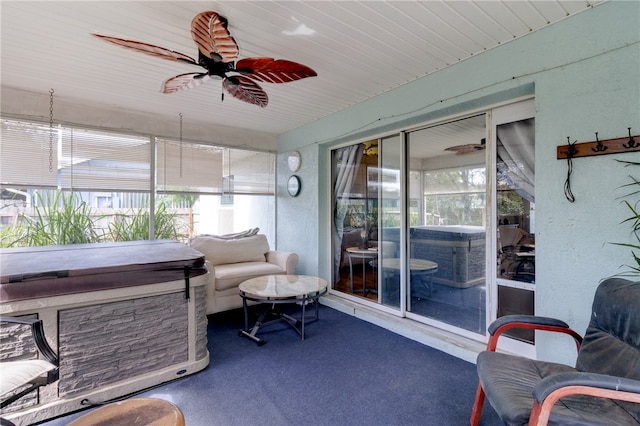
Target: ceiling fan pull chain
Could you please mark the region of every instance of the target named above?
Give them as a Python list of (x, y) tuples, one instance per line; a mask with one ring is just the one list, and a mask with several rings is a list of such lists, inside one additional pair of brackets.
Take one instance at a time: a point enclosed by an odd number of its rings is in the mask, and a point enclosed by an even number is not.
[(54, 90), (53, 88), (48, 92), (50, 93), (49, 112), (49, 169), (49, 173), (53, 172), (53, 98)]

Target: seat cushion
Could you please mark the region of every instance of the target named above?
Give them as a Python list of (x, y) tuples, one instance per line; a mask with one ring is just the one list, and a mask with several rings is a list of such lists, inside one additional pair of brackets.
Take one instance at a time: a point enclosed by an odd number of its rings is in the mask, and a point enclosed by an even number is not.
[(236, 287), (242, 282), (248, 279), (263, 275), (280, 274), (287, 273), (282, 268), (274, 264), (266, 262), (246, 262), (242, 263), (235, 263), (215, 266), (215, 290), (220, 291)]
[(3, 380), (0, 380), (0, 395), (4, 396), (7, 393), (17, 389), (52, 370), (56, 368), (53, 364), (43, 360), (24, 360), (20, 361), (6, 361), (0, 362), (0, 376)]
[[(504, 423), (508, 425), (527, 425), (534, 400), (532, 393), (533, 387), (544, 377), (563, 372), (575, 372), (574, 368), (566, 365), (548, 362), (537, 361), (496, 352), (481, 352), (478, 357), (477, 364), (478, 376), (489, 401)], [(616, 425), (639, 425), (625, 410), (611, 400), (607, 399), (584, 396), (572, 396), (563, 399), (554, 407), (548, 424), (568, 426), (577, 425), (607, 426)]]
[(206, 259), (214, 266), (234, 263), (249, 262), (266, 262), (266, 254), (270, 249), (265, 235), (260, 234), (253, 236), (229, 240), (216, 238), (209, 236), (196, 236), (190, 240), (190, 246), (194, 249), (204, 254)]

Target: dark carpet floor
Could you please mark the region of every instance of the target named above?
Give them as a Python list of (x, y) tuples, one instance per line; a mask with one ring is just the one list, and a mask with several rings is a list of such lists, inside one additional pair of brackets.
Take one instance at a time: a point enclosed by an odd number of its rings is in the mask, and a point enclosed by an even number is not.
[[(210, 317), (208, 335), (211, 364), (199, 373), (138, 393), (136, 397), (155, 397), (169, 400), (181, 408), (189, 426), (226, 425), (467, 425), (477, 381), (474, 365), (322, 305), (319, 320), (308, 324), (304, 342), (285, 322), (271, 325), (258, 334), (268, 342), (260, 347), (250, 340), (237, 336), (243, 322), (242, 311), (236, 310)], [(488, 426), (502, 424), (491, 407), (485, 404), (481, 425)], [(61, 426), (87, 411), (41, 423), (48, 426)]]

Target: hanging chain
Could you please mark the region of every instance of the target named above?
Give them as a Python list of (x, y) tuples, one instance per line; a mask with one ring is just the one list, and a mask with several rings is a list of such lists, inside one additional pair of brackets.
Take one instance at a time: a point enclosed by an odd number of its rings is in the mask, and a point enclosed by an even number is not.
[(49, 113), (49, 172), (53, 172), (53, 99), (54, 89), (50, 89), (49, 94), (50, 92)]
[(179, 152), (180, 158), (180, 163), (179, 167), (180, 177), (182, 177), (183, 163), (183, 114), (179, 112), (180, 122), (180, 154)]
[(70, 186), (71, 192), (73, 192), (74, 184), (74, 162), (74, 132), (72, 127), (70, 130), (70, 155), (71, 159), (70, 166)]

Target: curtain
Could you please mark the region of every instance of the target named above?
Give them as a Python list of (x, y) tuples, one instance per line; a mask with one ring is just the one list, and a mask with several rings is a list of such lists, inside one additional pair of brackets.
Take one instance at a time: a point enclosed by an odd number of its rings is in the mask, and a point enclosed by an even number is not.
[(533, 203), (535, 202), (535, 172), (534, 168), (535, 150), (535, 119), (531, 118), (524, 120), (505, 124), (497, 126), (497, 151), (498, 161), (497, 166), (499, 178), (503, 180), (525, 199)]
[(364, 149), (364, 144), (359, 144), (337, 149), (334, 153), (334, 180), (333, 184), (334, 204), (333, 236), (334, 244), (333, 248), (334, 254), (334, 283), (339, 279), (339, 268), (342, 251), (343, 225), (347, 210), (346, 208), (341, 208), (347, 204), (351, 189), (361, 161)]

